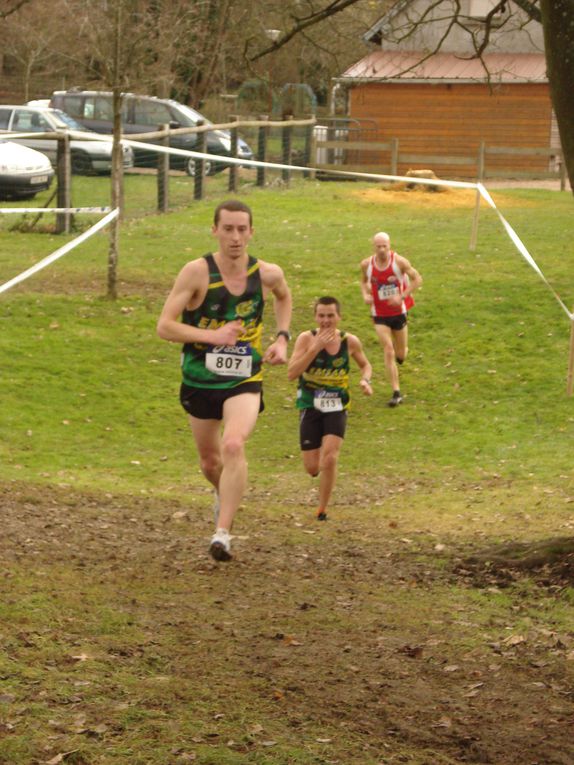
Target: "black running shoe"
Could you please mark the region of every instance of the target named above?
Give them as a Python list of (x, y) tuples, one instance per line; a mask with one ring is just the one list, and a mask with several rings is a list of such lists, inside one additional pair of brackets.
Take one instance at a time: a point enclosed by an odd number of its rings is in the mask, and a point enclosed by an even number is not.
[(317, 513), (317, 520), (322, 521), (326, 521), (327, 519), (327, 513), (322, 511)]
[(387, 405), (390, 407), (395, 407), (399, 405), (403, 402), (403, 398), (399, 391), (395, 391), (393, 394), (392, 398), (388, 401)]

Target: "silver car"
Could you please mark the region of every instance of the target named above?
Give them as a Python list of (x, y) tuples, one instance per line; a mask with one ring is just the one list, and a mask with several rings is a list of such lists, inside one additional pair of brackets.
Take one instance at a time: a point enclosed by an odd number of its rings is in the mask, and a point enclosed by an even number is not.
[[(0, 105), (0, 138), (2, 134), (25, 133), (50, 133), (71, 131), (91, 132), (67, 114), (59, 110), (40, 106), (20, 105)], [(77, 174), (90, 174), (111, 173), (112, 143), (99, 140), (82, 140), (72, 139), (70, 143), (72, 171)], [(28, 137), (19, 139), (11, 139), (20, 144), (42, 152), (55, 164), (57, 153), (57, 140), (48, 138), (38, 138)], [(124, 169), (132, 167), (134, 160), (132, 148), (122, 143)]]

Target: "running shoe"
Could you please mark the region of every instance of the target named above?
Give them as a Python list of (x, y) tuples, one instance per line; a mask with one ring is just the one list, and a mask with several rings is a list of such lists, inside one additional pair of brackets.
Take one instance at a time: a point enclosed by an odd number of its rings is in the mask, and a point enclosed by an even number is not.
[(400, 392), (398, 391), (394, 391), (392, 398), (386, 403), (390, 407), (395, 407), (399, 405), (403, 402), (403, 398)]
[(210, 555), (217, 561), (228, 561), (232, 558), (230, 541), (231, 537), (229, 533), (226, 529), (217, 529), (211, 540), (209, 551)]
[(327, 519), (327, 513), (324, 511), (319, 511), (317, 514), (317, 520), (322, 521), (326, 521)]

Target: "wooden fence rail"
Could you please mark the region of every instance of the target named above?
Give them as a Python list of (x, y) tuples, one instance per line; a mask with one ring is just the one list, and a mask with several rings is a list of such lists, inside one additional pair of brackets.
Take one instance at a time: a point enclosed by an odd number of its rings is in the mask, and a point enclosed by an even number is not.
[[(240, 119), (236, 115), (231, 122), (219, 124), (201, 124), (192, 128), (171, 129), (168, 125), (151, 133), (137, 134), (124, 134), (122, 138), (143, 141), (153, 140), (163, 146), (169, 146), (170, 136), (194, 133), (198, 134), (197, 151), (205, 153), (207, 132), (221, 129), (230, 130), (231, 156), (237, 158), (238, 131), (247, 128), (256, 129), (255, 159), (264, 163), (269, 160), (269, 140), (272, 130), (279, 129), (281, 136), (280, 164), (310, 167), (306, 177), (320, 172), (320, 177), (329, 177), (329, 171), (339, 170), (397, 176), (400, 165), (413, 169), (430, 168), (437, 166), (474, 169), (472, 176), (480, 181), (496, 178), (553, 179), (559, 180), (561, 190), (565, 190), (567, 177), (561, 149), (541, 147), (511, 147), (491, 146), (482, 141), (477, 154), (461, 155), (440, 155), (402, 152), (397, 137), (385, 141), (345, 140), (349, 133), (344, 129), (320, 126), (314, 117), (301, 120)], [(57, 181), (60, 207), (70, 207), (70, 140), (62, 133), (34, 133), (34, 138), (51, 138), (58, 141)], [(165, 154), (158, 154), (158, 211), (165, 212), (169, 206), (169, 163)], [(548, 167), (552, 162), (555, 168), (543, 172), (532, 169), (517, 170), (516, 158), (529, 158), (548, 157)], [(199, 158), (195, 161), (194, 198), (200, 199), (204, 197), (206, 161)], [(304, 150), (298, 152), (294, 162), (293, 133), (294, 128), (304, 128)], [(237, 191), (237, 165), (230, 165), (229, 178), (229, 191)], [(57, 223), (58, 232), (69, 231), (70, 215), (60, 214)], [(256, 167), (256, 186), (265, 186), (268, 168)], [(281, 172), (282, 181), (288, 185), (291, 174), (287, 166)], [(511, 158), (511, 165), (505, 168), (503, 158)]]
[[(561, 148), (537, 147), (510, 147), (490, 146), (482, 141), (477, 153), (467, 155), (410, 153), (401, 151), (399, 141), (395, 138), (388, 141), (357, 141), (331, 137), (327, 132), (334, 133), (332, 128), (323, 128), (327, 138), (315, 138), (314, 144), (315, 168), (325, 175), (334, 170), (342, 170), (397, 175), (397, 168), (401, 165), (416, 166), (409, 169), (431, 168), (435, 166), (446, 166), (475, 168), (473, 176), (482, 181), (492, 178), (556, 179), (560, 181), (561, 191), (566, 189), (566, 170)], [(516, 168), (516, 159), (521, 157), (527, 158), (540, 157), (548, 157), (548, 165), (552, 160), (556, 168), (543, 171), (528, 169), (520, 170)], [(510, 157), (513, 161), (505, 167), (499, 160)], [(379, 152), (379, 157), (375, 160), (371, 159), (374, 152)]]

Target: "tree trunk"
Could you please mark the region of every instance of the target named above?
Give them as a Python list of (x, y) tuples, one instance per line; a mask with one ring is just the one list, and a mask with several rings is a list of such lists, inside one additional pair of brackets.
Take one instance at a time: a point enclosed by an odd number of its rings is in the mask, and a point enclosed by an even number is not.
[(574, 99), (572, 95), (574, 91), (574, 0), (541, 0), (542, 21), (544, 33), (547, 69), (552, 101), (557, 120), (565, 164), (571, 187), (574, 194)]

